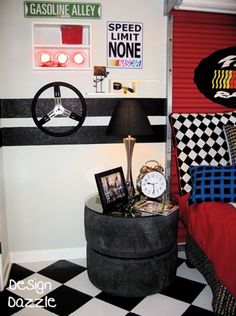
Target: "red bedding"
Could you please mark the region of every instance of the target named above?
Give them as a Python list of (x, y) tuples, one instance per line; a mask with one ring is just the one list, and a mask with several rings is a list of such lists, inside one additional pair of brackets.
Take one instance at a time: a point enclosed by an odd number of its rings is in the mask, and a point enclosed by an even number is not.
[(188, 206), (188, 201), (189, 193), (180, 198), (179, 203), (179, 215), (180, 217), (186, 225), (189, 233), (201, 248), (215, 267), (215, 271), (218, 278), (227, 288), (230, 293), (236, 298), (236, 208), (228, 203), (212, 202), (205, 202), (195, 205)]

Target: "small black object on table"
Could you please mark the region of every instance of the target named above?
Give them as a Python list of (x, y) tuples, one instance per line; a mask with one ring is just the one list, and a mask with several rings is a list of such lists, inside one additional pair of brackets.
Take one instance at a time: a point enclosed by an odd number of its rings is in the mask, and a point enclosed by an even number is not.
[(175, 278), (177, 262), (177, 244), (176, 239), (177, 233), (178, 213), (176, 210), (167, 216), (155, 215), (141, 217), (123, 217), (113, 216), (103, 212), (101, 204), (97, 195), (93, 195), (86, 200), (85, 205), (85, 234), (87, 242), (87, 270), (90, 281), (99, 289), (112, 295), (127, 297), (141, 297), (159, 292), (169, 286)]

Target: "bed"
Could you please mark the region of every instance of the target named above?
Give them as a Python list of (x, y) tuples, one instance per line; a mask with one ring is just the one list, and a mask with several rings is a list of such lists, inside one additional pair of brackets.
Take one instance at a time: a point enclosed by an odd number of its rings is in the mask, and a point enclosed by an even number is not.
[(213, 296), (212, 306), (215, 315), (236, 315), (236, 199), (236, 112), (212, 113), (189, 113), (182, 114), (173, 112), (170, 117), (173, 135), (173, 148), (176, 154), (176, 161), (179, 178), (179, 215), (187, 230), (187, 235), (185, 249), (188, 262), (197, 268), (205, 277), (212, 290)]

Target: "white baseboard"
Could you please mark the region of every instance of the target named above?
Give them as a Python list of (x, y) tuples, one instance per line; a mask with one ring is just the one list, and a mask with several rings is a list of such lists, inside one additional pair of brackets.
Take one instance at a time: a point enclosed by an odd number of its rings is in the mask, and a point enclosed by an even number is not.
[(0, 291), (3, 291), (6, 285), (9, 277), (11, 265), (10, 258), (10, 254), (8, 253), (6, 257), (5, 262), (2, 262), (2, 255), (0, 254), (0, 286)]
[(7, 282), (8, 281), (11, 267), (10, 253), (8, 253), (6, 257), (6, 259), (3, 265), (3, 274), (4, 286), (6, 286)]
[(32, 262), (41, 261), (51, 261), (63, 259), (81, 259), (86, 258), (86, 247), (80, 247), (76, 248), (72, 248), (52, 249), (48, 249), (29, 251), (23, 251), (11, 252), (11, 262), (14, 263)]

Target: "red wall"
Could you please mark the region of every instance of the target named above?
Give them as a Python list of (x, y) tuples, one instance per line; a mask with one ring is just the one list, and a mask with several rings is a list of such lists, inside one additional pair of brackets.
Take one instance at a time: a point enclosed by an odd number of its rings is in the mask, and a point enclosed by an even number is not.
[[(202, 59), (214, 52), (220, 49), (232, 46), (236, 46), (236, 15), (231, 15), (184, 11), (172, 11), (173, 20), (173, 90), (172, 111), (180, 113), (189, 113), (222, 112), (231, 110), (209, 100), (198, 90), (193, 80), (194, 76), (194, 71)], [(178, 185), (178, 180), (176, 168), (176, 163), (174, 157), (174, 152), (172, 149), (171, 182), (171, 193), (175, 196), (179, 194)], [(178, 241), (180, 242), (185, 240), (185, 230), (180, 222)]]

